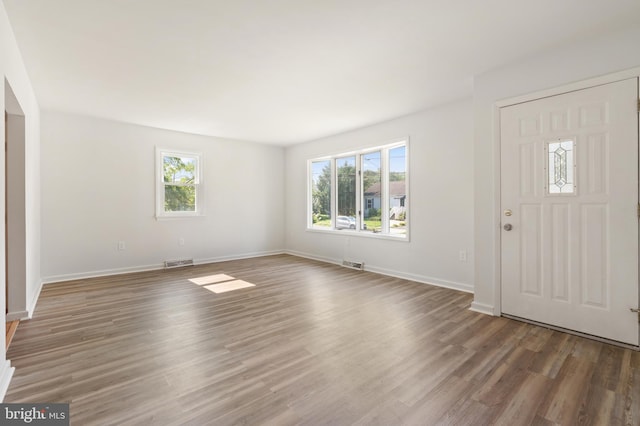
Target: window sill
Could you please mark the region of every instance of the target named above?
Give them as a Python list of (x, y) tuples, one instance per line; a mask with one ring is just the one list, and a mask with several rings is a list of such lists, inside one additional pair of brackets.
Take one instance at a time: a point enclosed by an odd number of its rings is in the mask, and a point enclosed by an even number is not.
[(193, 214), (171, 215), (156, 215), (155, 218), (158, 221), (172, 220), (191, 219), (204, 218), (205, 216), (204, 214), (198, 213), (197, 214)]
[(306, 230), (307, 232), (324, 234), (339, 235), (353, 237), (358, 237), (378, 239), (395, 241), (400, 242), (410, 242), (409, 232), (403, 235), (386, 234), (369, 232), (365, 232), (353, 230), (344, 229), (340, 230), (334, 229), (327, 229), (311, 228), (307, 227)]

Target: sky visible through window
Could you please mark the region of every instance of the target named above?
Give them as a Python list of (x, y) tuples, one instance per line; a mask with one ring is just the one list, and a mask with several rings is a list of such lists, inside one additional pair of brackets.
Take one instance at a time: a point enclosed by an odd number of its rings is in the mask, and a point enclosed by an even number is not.
[(195, 175), (196, 159), (191, 157), (163, 156), (163, 165), (165, 180), (165, 182), (176, 183), (192, 183), (195, 179)]
[(390, 162), (389, 166), (390, 172), (406, 172), (406, 164), (405, 160), (406, 154), (406, 146), (401, 146), (390, 150)]
[(402, 236), (407, 236), (407, 182), (408, 178), (407, 167), (407, 149), (405, 140), (402, 144), (397, 143), (376, 147), (366, 151), (344, 154), (340, 156), (310, 161), (309, 214), (309, 228), (332, 229), (338, 231), (346, 230)]

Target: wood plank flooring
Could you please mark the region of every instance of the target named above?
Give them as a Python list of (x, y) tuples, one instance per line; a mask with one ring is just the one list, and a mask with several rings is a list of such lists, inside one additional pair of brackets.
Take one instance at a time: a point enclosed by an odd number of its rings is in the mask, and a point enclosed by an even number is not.
[[(168, 270), (75, 281), (44, 286), (33, 320), (21, 322), (7, 356), (16, 368), (5, 402), (70, 402), (71, 425), (209, 424), (335, 425), (525, 425), (582, 424), (605, 425), (640, 425), (640, 353), (508, 319), (488, 316), (468, 311), (473, 296), (465, 293), (283, 255)], [(222, 273), (256, 286), (217, 294), (187, 279)]]
[(6, 342), (5, 340), (6, 346), (4, 346), (8, 349), (17, 330), (20, 320), (16, 320), (12, 321), (6, 322)]

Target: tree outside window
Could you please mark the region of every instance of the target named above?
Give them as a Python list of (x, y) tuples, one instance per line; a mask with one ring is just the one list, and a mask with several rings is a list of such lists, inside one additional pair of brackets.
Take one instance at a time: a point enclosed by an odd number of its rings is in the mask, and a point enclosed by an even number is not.
[(164, 208), (165, 212), (180, 212), (178, 211), (193, 212), (196, 210), (196, 192), (195, 188), (196, 178), (195, 176), (196, 162), (195, 158), (168, 156), (163, 156), (163, 179), (165, 191), (164, 202)]
[(312, 175), (311, 179), (312, 203), (312, 226), (317, 227), (329, 228), (331, 225), (331, 160), (324, 160), (322, 161), (315, 161), (311, 163)]
[(346, 155), (309, 161), (310, 216), (308, 223), (310, 228), (361, 233), (390, 235), (404, 238), (408, 236), (408, 197), (407, 140)]
[(198, 188), (200, 184), (200, 154), (195, 154), (168, 152), (160, 152), (159, 158), (160, 166), (160, 183), (158, 197), (159, 199), (157, 216), (182, 216), (195, 215), (199, 213), (201, 201), (199, 195)]
[(355, 221), (356, 209), (356, 157), (354, 156), (339, 158), (336, 160), (337, 166), (338, 194), (338, 215), (352, 217)]

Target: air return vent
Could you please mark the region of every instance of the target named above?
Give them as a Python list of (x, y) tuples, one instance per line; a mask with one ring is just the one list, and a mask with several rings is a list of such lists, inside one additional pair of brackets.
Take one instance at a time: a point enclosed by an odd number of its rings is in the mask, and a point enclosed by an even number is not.
[(193, 259), (183, 259), (181, 260), (177, 260), (165, 261), (164, 263), (164, 267), (168, 269), (169, 268), (173, 268), (187, 266), (193, 266)]
[(353, 269), (360, 270), (364, 270), (364, 262), (359, 261), (355, 261), (343, 260), (342, 265), (343, 266)]

